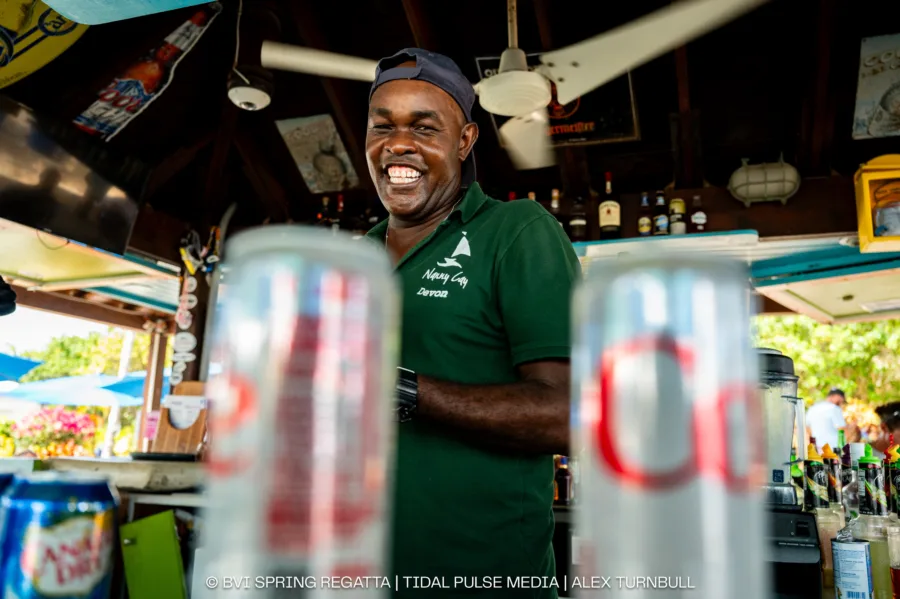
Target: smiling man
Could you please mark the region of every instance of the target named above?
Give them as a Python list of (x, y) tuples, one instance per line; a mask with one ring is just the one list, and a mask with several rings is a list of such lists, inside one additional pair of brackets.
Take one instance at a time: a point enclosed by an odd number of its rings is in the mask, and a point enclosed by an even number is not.
[(403, 306), (401, 364), (398, 386), (398, 457), (393, 518), (394, 573), (402, 577), (442, 577), (449, 589), (426, 591), (401, 578), (400, 596), (556, 598), (556, 589), (484, 588), (484, 577), (506, 577), (554, 576), (555, 566), (552, 545), (553, 454), (569, 452), (569, 297), (580, 270), (573, 248), (555, 219), (536, 202), (500, 202), (486, 196), (475, 180), (474, 146), (479, 134), (472, 117), (474, 90), (452, 59), (422, 50), (408, 49), (380, 62), (370, 96), (366, 148), (369, 171), (390, 218), (373, 228), (368, 237), (388, 250), (401, 284)]

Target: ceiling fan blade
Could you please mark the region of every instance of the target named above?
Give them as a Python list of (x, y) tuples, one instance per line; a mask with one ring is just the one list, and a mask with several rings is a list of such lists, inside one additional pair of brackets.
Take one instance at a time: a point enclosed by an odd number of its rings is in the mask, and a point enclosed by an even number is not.
[(261, 65), (266, 68), (289, 71), (325, 77), (348, 79), (370, 82), (374, 81), (377, 64), (375, 60), (365, 59), (303, 47), (284, 44), (268, 41), (264, 41), (262, 45), (261, 58)]
[(511, 118), (499, 128), (499, 133), (503, 144), (516, 168), (520, 170), (536, 169), (552, 166), (555, 162), (549, 131), (549, 118), (546, 110), (539, 110), (529, 115)]
[(768, 0), (684, 0), (616, 29), (562, 49), (543, 54), (540, 59), (543, 64), (542, 71), (556, 83), (559, 103), (567, 104), (636, 67), (712, 30), (750, 10), (765, 3)]

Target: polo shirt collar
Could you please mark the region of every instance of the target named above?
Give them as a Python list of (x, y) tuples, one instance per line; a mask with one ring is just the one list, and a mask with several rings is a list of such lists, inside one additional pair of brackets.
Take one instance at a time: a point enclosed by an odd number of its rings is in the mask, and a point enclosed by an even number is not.
[(477, 181), (470, 184), (466, 193), (462, 200), (453, 212), (459, 212), (463, 223), (468, 223), (486, 202), (487, 198)]
[[(487, 197), (477, 182), (473, 182), (468, 188), (462, 199), (453, 211), (450, 216), (459, 212), (462, 223), (468, 223), (477, 213), (487, 200)], [(383, 241), (388, 227), (389, 219), (384, 219), (370, 230), (365, 237), (375, 240)]]

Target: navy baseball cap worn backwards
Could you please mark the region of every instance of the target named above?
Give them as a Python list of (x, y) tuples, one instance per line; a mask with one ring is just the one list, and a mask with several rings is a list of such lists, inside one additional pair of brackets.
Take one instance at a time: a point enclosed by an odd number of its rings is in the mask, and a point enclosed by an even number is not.
[[(467, 122), (472, 122), (472, 110), (475, 100), (474, 88), (454, 61), (446, 56), (417, 48), (407, 48), (379, 61), (377, 66), (375, 80), (370, 90), (369, 101), (377, 88), (387, 82), (397, 80), (417, 80), (426, 82), (436, 86), (452, 97), (461, 109)], [(464, 163), (462, 170), (462, 183), (467, 186), (475, 180), (475, 164), (474, 151), (472, 151)], [(415, 61), (415, 66), (397, 66), (407, 61)]]

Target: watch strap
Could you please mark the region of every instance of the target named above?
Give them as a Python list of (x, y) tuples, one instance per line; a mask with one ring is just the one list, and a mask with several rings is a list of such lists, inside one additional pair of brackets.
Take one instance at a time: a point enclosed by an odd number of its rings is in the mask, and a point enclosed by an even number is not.
[(417, 408), (418, 390), (417, 374), (409, 369), (398, 367), (397, 394), (397, 417), (399, 422), (406, 422), (412, 419), (413, 414)]

